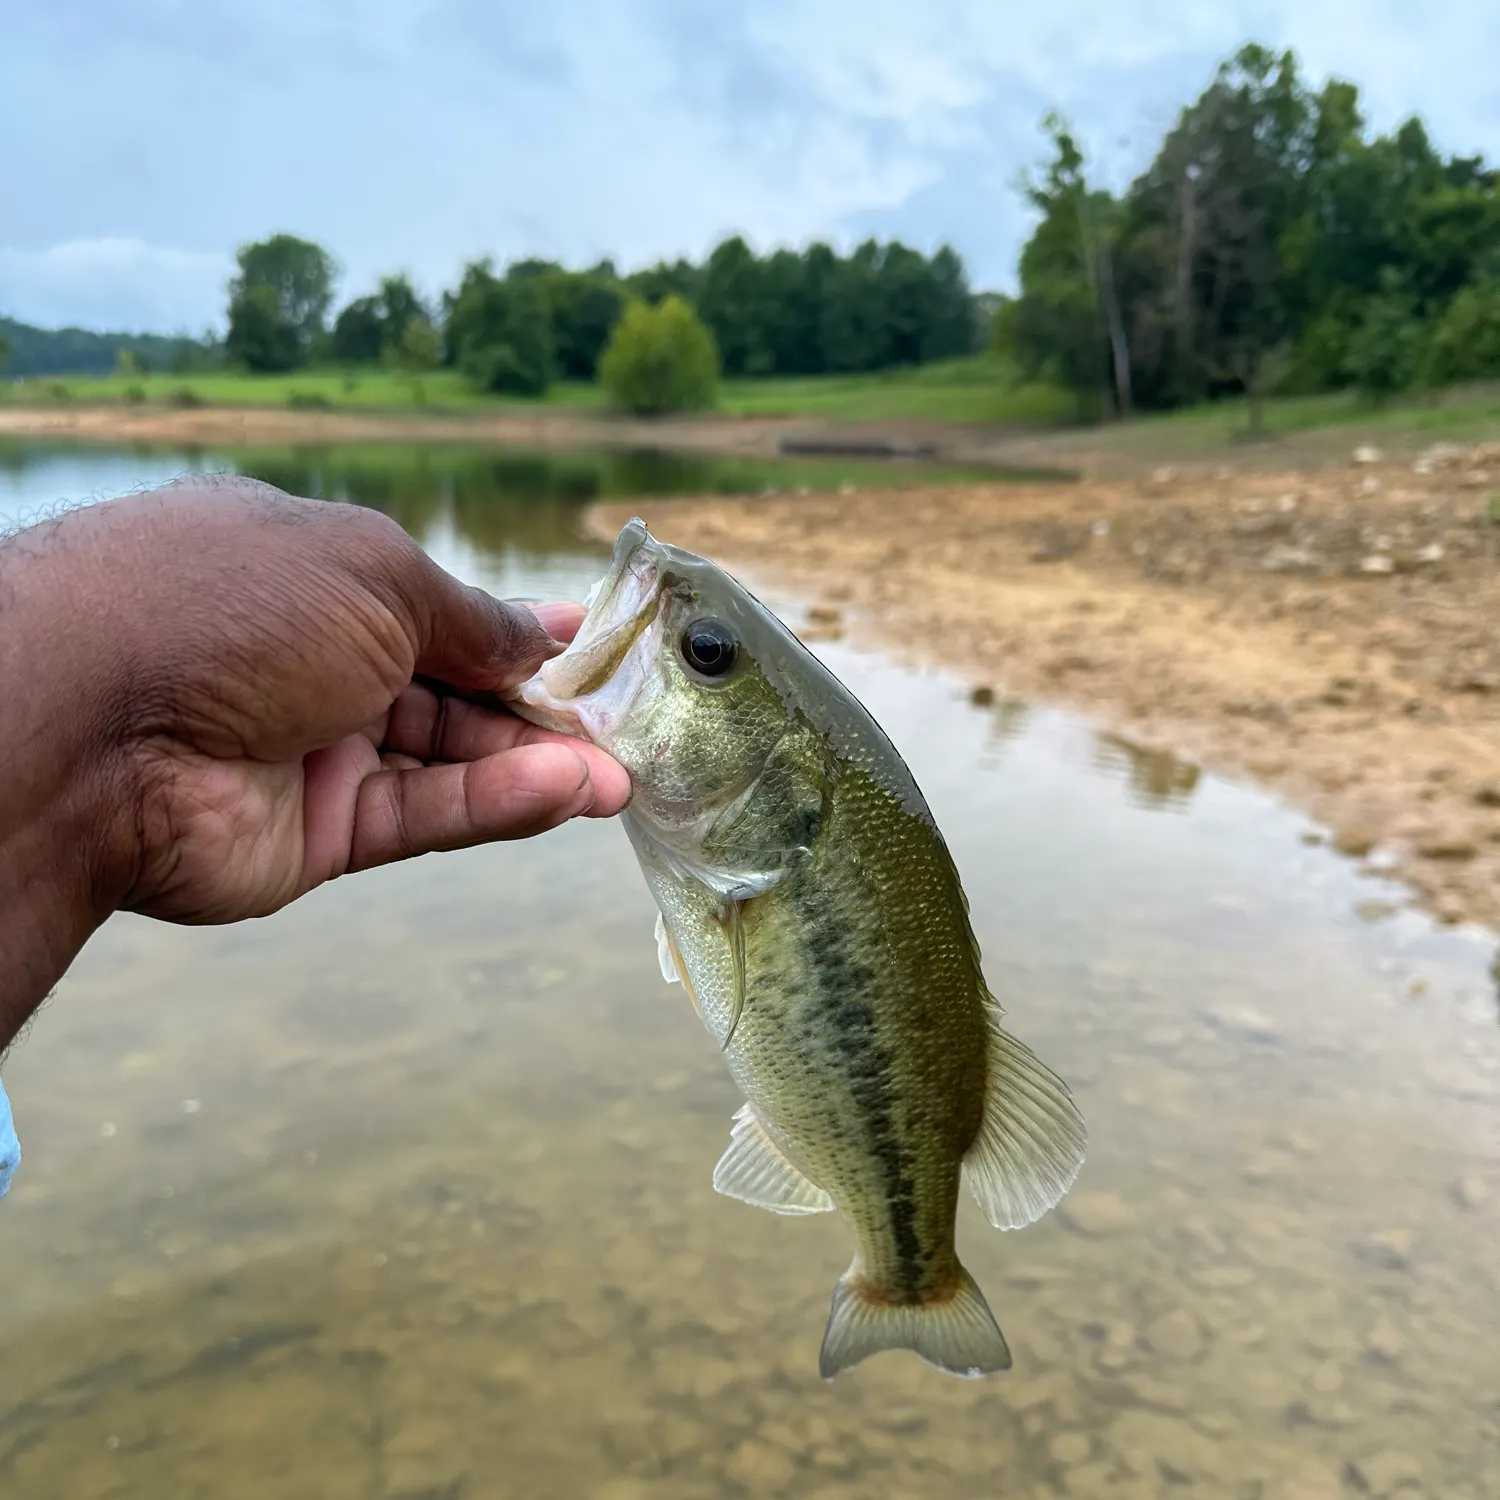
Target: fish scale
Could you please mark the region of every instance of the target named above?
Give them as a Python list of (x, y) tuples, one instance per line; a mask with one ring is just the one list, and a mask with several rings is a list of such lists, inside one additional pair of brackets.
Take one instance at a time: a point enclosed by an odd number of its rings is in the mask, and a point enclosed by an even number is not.
[(634, 795), (623, 819), (660, 915), (659, 951), (664, 977), (682, 982), (746, 1098), (713, 1179), (721, 1192), (785, 1214), (838, 1210), (855, 1238), (855, 1257), (835, 1291), (819, 1367), (829, 1377), (884, 1348), (907, 1348), (947, 1372), (977, 1376), (1009, 1367), (1010, 1353), (981, 1292), (961, 1264), (954, 1241), (959, 1184), (966, 1181), (994, 1226), (1018, 1228), (1052, 1207), (1077, 1175), (1086, 1145), (1083, 1123), (1065, 1085), (1000, 1026), (1000, 1010), (985, 984), (959, 875), (929, 809), (899, 754), (856, 698), (759, 602), (713, 563), (659, 542), (632, 521), (574, 643), (514, 695), (518, 713), (601, 744), (630, 770)]

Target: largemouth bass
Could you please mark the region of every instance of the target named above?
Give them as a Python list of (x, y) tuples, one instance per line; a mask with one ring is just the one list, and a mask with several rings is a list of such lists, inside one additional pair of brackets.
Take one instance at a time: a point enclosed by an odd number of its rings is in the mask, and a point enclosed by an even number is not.
[(658, 910), (657, 945), (663, 977), (683, 985), (745, 1097), (712, 1180), (719, 1192), (786, 1215), (839, 1210), (855, 1238), (855, 1258), (835, 1290), (819, 1364), (826, 1379), (884, 1348), (907, 1348), (943, 1371), (971, 1377), (1009, 1368), (1011, 1355), (991, 1311), (954, 1249), (959, 1184), (966, 1184), (995, 1228), (1014, 1229), (1036, 1220), (1065, 1194), (1083, 1163), (1086, 1130), (1065, 1084), (1000, 1026), (1001, 1009), (985, 984), (964, 894), (949, 851), (908, 768), (868, 712), (771, 612), (712, 562), (658, 541), (635, 519), (625, 526), (574, 642), (514, 693), (515, 710), (536, 722), (590, 739), (623, 762), (635, 788), (623, 820)]

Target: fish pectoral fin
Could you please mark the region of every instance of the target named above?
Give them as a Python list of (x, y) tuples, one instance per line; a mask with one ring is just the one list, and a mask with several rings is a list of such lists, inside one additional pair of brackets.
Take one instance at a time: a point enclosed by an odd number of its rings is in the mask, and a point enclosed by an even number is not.
[(673, 984), (682, 982), (672, 953), (671, 942), (667, 932), (663, 915), (658, 911), (655, 923), (655, 940), (660, 971), (664, 980)]
[(731, 1013), (726, 1031), (720, 1043), (721, 1051), (727, 1052), (737, 1030), (746, 1002), (746, 965), (745, 940), (742, 917), (744, 902), (730, 899), (723, 902), (714, 920), (729, 944), (732, 980)]
[(1087, 1138), (1085, 1123), (1065, 1083), (1042, 1064), (1029, 1048), (1000, 1029), (997, 1016), (990, 1019), (989, 1068), (984, 1117), (980, 1132), (963, 1160), (962, 1176), (992, 1226), (1002, 1229), (1018, 1228), (1035, 1221), (1058, 1202), (1076, 1179), (1085, 1157)]
[(713, 1186), (719, 1193), (781, 1214), (812, 1214), (834, 1209), (833, 1199), (790, 1162), (771, 1137), (751, 1104), (747, 1103), (734, 1115), (730, 1145), (714, 1169)]
[(870, 1295), (856, 1266), (851, 1268), (837, 1283), (820, 1355), (820, 1373), (826, 1381), (875, 1353), (888, 1349), (910, 1349), (929, 1365), (960, 1377), (973, 1378), (1009, 1369), (1013, 1359), (1002, 1333), (978, 1286), (962, 1267), (957, 1268), (957, 1283), (947, 1296), (918, 1303), (891, 1302)]

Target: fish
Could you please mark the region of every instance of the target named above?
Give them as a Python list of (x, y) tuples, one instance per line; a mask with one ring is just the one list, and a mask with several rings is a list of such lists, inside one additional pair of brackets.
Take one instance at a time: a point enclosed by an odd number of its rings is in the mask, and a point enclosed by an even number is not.
[(663, 979), (681, 984), (744, 1097), (712, 1181), (719, 1193), (787, 1216), (839, 1211), (854, 1239), (853, 1261), (836, 1285), (818, 1364), (826, 1380), (882, 1350), (905, 1349), (949, 1374), (975, 1378), (1009, 1368), (1013, 1357), (985, 1297), (956, 1254), (956, 1215), (962, 1186), (972, 1193), (990, 1224), (1005, 1231), (1035, 1222), (1064, 1196), (1084, 1163), (1087, 1130), (1067, 1085), (1001, 1025), (1002, 1009), (987, 985), (956, 864), (908, 767), (867, 709), (783, 622), (714, 562), (656, 539), (637, 517), (624, 526), (574, 640), (508, 696), (520, 716), (602, 746), (629, 771), (633, 795), (621, 818), (656, 906), (656, 949)]

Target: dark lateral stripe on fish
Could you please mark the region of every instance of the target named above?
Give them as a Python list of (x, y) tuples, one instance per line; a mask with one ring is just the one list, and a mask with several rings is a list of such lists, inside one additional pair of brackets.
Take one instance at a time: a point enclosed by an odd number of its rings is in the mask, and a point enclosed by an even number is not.
[[(866, 1129), (865, 1145), (881, 1172), (903, 1296), (912, 1301), (920, 1300), (927, 1262), (918, 1232), (915, 1184), (894, 1117), (891, 1058), (879, 1038), (877, 1021), (865, 996), (877, 977), (875, 968), (851, 954), (841, 925), (830, 922), (812, 898), (801, 902), (805, 950), (816, 981), (817, 1007), (809, 1021), (836, 1031), (852, 1093)], [(817, 1046), (821, 1040), (814, 1035), (808, 1039)]]

